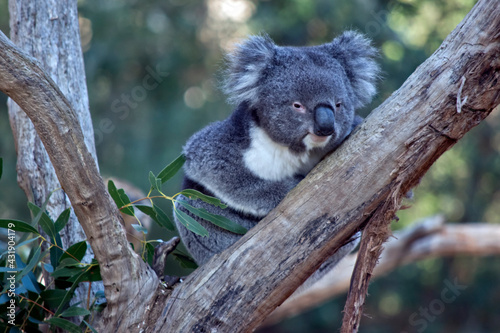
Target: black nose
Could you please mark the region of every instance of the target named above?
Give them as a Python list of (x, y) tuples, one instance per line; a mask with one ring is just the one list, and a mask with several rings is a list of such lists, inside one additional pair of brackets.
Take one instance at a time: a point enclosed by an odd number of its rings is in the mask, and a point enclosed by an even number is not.
[(331, 108), (323, 106), (318, 106), (314, 111), (314, 134), (321, 136), (328, 136), (334, 133), (334, 129), (335, 119), (333, 111)]

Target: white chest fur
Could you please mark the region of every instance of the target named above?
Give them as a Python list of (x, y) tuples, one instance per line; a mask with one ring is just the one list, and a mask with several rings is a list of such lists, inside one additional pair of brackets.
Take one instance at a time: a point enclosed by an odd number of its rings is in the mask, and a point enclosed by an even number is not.
[(281, 180), (299, 173), (304, 174), (308, 173), (318, 162), (322, 156), (312, 153), (308, 151), (301, 154), (296, 154), (292, 152), (286, 147), (274, 142), (260, 127), (253, 127), (250, 131), (251, 145), (244, 153), (243, 159), (246, 167), (251, 170), (253, 174), (263, 179), (275, 181)]

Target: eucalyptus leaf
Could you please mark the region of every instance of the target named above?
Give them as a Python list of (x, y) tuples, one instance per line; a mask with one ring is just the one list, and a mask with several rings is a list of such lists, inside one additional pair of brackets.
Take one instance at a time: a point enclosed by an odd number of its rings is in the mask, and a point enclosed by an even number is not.
[(147, 261), (149, 265), (151, 265), (153, 264), (154, 254), (154, 250), (155, 250), (153, 245), (149, 242), (145, 244), (147, 255)]
[(123, 189), (117, 189), (113, 181), (109, 179), (108, 184), (108, 191), (113, 199), (115, 203), (122, 213), (132, 216), (134, 216), (134, 212), (133, 207), (129, 206), (124, 208), (122, 207), (130, 203), (130, 199), (128, 197), (125, 193)]
[(67, 303), (70, 301), (73, 296), (74, 291), (78, 285), (84, 279), (82, 279), (85, 274), (85, 271), (84, 271), (77, 275), (73, 282), (73, 284), (69, 290), (68, 289), (63, 299), (57, 309), (54, 316), (59, 316)]
[(46, 304), (49, 308), (54, 308), (58, 307), (64, 298), (65, 294), (66, 294), (66, 290), (56, 289), (49, 289), (41, 292), (40, 295), (41, 298)]
[(63, 329), (65, 331), (71, 333), (81, 333), (82, 331), (80, 327), (72, 322), (68, 320), (61, 318), (55, 317), (49, 318), (46, 322), (50, 324), (58, 327)]
[(174, 231), (175, 229), (174, 225), (168, 216), (161, 208), (156, 205), (153, 206), (153, 207), (157, 217), (158, 221), (159, 224), (169, 230)]
[(72, 258), (81, 261), (85, 255), (87, 249), (87, 245), (86, 241), (83, 241), (76, 243), (69, 247), (62, 255), (60, 259), (61, 260), (65, 259), (66, 258)]
[(131, 225), (136, 231), (140, 232), (144, 232), (142, 233), (147, 234), (148, 230), (143, 226), (138, 224), (133, 224)]
[(90, 314), (90, 313), (87, 309), (76, 306), (72, 306), (70, 307), (61, 313), (61, 317), (66, 317), (81, 316), (85, 316)]
[(184, 212), (176, 208), (175, 207), (174, 211), (179, 221), (189, 230), (199, 235), (204, 237), (209, 235), (208, 231), (200, 224), (195, 220)]
[[(13, 230), (21, 232), (28, 232), (40, 235), (40, 234), (37, 229), (30, 225), (29, 223), (17, 220), (9, 219), (0, 219), (0, 228), (10, 229)], [(14, 224), (14, 226), (9, 226), (9, 224)]]
[[(15, 254), (16, 267), (22, 269), (22, 273), (16, 276), (16, 282), (21, 281), (21, 282), (18, 288), (28, 290), (37, 294), (38, 294), (42, 291), (39, 286), (36, 278), (34, 274), (31, 270), (24, 270), (27, 266), (22, 260), (18, 254)], [(36, 254), (36, 249), (31, 257), (34, 258)], [(6, 285), (4, 289), (8, 287)], [(30, 263), (32, 262), (30, 259)]]
[(41, 247), (37, 246), (34, 251), (35, 251), (31, 258), (30, 257), (29, 261), (23, 269), (17, 276), (16, 274), (16, 281), (20, 281), (23, 277), (33, 270), (34, 267), (39, 263), (41, 255)]
[(68, 222), (70, 217), (71, 211), (71, 210), (72, 209), (68, 208), (62, 212), (57, 219), (55, 223), (55, 228), (56, 232), (60, 232), (65, 226)]
[(247, 231), (247, 229), (238, 224), (223, 216), (218, 215), (210, 213), (202, 208), (197, 208), (190, 205), (186, 202), (181, 200), (176, 201), (186, 209), (192, 213), (224, 229), (232, 232), (238, 234), (245, 234)]
[(83, 324), (84, 322), (86, 326), (94, 333), (98, 333), (97, 330), (92, 327), (87, 321), (83, 320)]
[[(31, 223), (32, 226), (35, 227), (37, 226), (42, 215), (45, 211), (51, 196), (54, 191), (52, 193), (51, 191), (43, 203), (41, 207), (36, 206), (34, 203), (32, 203), (28, 202), (28, 206), (29, 208), (32, 212), (35, 217), (34, 218)], [(37, 207), (40, 210), (37, 210), (37, 214), (36, 212), (35, 214), (31, 208), (31, 206)]]
[(205, 202), (221, 208), (223, 209), (227, 208), (227, 205), (223, 204), (220, 199), (206, 195), (198, 191), (191, 189), (186, 189), (182, 191), (179, 193), (190, 199), (200, 199)]
[(57, 246), (54, 245), (50, 247), (49, 254), (50, 252), (50, 261), (52, 265), (56, 268), (58, 265), (62, 256), (63, 256), (64, 252), (62, 248), (62, 241), (60, 235), (59, 236), (58, 232), (52, 240), (53, 244), (57, 244)]
[(135, 205), (135, 207), (145, 214), (149, 216), (156, 222), (161, 226), (166, 228), (169, 230), (174, 231), (175, 229), (173, 224), (166, 213), (157, 206), (156, 205), (152, 207), (151, 206), (141, 205)]
[(55, 239), (57, 233), (55, 228), (54, 223), (52, 220), (41, 208), (34, 204), (30, 202), (28, 202), (28, 206), (32, 213), (36, 216), (40, 216), (39, 221), (40, 226), (45, 233), (52, 239)]
[(178, 172), (185, 162), (185, 156), (182, 154), (179, 156), (162, 170), (158, 175), (157, 177), (161, 179), (162, 184), (169, 180), (171, 178)]
[(198, 268), (198, 266), (194, 260), (188, 256), (180, 253), (174, 253), (176, 252), (172, 253), (172, 254), (176, 260), (180, 263), (181, 267), (185, 268), (189, 268), (194, 269)]
[(151, 189), (161, 190), (161, 186), (162, 184), (161, 179), (156, 177), (153, 173), (154, 172), (150, 171), (148, 176), (151, 187)]

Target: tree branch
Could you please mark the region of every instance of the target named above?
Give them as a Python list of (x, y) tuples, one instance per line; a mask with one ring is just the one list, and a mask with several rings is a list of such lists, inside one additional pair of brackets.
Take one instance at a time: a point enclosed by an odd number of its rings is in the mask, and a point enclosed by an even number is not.
[(63, 189), (67, 194), (97, 259), (100, 265), (107, 303), (101, 322), (96, 326), (99, 331), (116, 331), (121, 323), (129, 325), (143, 320), (141, 311), (125, 311), (130, 305), (140, 308), (151, 299), (159, 283), (155, 273), (132, 250), (127, 242), (123, 228), (120, 222), (118, 209), (109, 196), (99, 173), (95, 162), (88, 150), (77, 118), (69, 103), (49, 76), (41, 69), (36, 60), (28, 56), (16, 48), (1, 31), (0, 33), (0, 89), (16, 102), (25, 112), (31, 120), (47, 151)]
[[(373, 272), (372, 278), (381, 277), (398, 267), (421, 260), (438, 257), (462, 255), (477, 256), (500, 255), (500, 227), (496, 225), (480, 223), (460, 224), (449, 224), (443, 225), (444, 220), (440, 215), (417, 223), (404, 230), (397, 232), (387, 242), (378, 263)], [(271, 325), (281, 321), (286, 318), (294, 316), (320, 304), (348, 290), (357, 255), (357, 253), (346, 256), (333, 270), (329, 272), (308, 289), (288, 299), (267, 318), (263, 325)]]
[[(42, 1), (10, 0), (9, 4), (11, 40), (21, 49), (38, 60), (40, 65), (59, 87), (76, 113), (86, 141), (86, 146), (97, 161), (94, 144), (94, 134), (89, 109), (82, 50), (80, 45), (77, 3), (62, 0), (54, 1)], [(30, 120), (22, 109), (9, 98), (8, 102), (9, 118), (16, 146), (18, 183), (25, 193), (29, 201), (41, 206), (50, 195), (46, 209), (50, 217), (55, 221), (62, 211), (71, 206), (70, 200), (62, 190), (51, 193), (61, 187), (47, 153), (38, 136)], [(87, 238), (73, 211), (69, 220), (60, 235), (63, 248), (68, 247)], [(79, 285), (72, 300), (72, 304), (80, 302), (88, 304), (89, 287), (93, 297), (98, 290), (103, 290), (102, 283), (85, 284)], [(90, 263), (94, 255), (89, 247), (82, 261)], [(44, 271), (44, 280), (51, 281), (50, 273)], [(48, 244), (44, 242), (41, 248), (48, 248)]]

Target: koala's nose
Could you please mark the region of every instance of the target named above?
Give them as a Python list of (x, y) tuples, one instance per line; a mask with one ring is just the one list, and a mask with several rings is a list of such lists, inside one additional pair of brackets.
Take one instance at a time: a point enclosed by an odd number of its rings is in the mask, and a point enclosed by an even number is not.
[(314, 111), (314, 134), (321, 136), (327, 136), (331, 135), (334, 131), (335, 117), (332, 109), (328, 107), (322, 106), (318, 106)]

